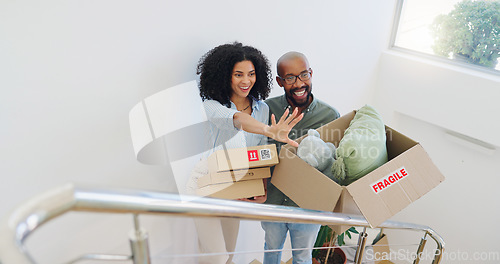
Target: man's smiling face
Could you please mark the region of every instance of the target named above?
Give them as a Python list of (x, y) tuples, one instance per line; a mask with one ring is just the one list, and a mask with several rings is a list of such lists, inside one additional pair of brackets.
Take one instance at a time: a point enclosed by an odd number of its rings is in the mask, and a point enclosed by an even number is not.
[[(285, 91), (285, 95), (290, 105), (294, 107), (305, 107), (309, 105), (312, 100), (312, 71), (309, 67), (308, 62), (302, 58), (296, 57), (281, 62), (279, 66), (279, 70), (277, 80), (279, 86), (283, 87)], [(289, 84), (284, 80), (288, 77), (292, 77), (295, 76), (296, 81), (292, 84)], [(308, 72), (310, 78), (306, 80), (303, 76), (307, 76)]]

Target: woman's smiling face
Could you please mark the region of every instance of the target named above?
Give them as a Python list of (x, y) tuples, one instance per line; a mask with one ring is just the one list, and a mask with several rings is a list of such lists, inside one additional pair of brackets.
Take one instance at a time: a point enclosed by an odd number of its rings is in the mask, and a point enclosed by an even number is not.
[(231, 98), (235, 97), (247, 97), (251, 89), (256, 81), (256, 77), (255, 68), (252, 62), (248, 60), (244, 60), (235, 64), (232, 72), (231, 85), (232, 91)]

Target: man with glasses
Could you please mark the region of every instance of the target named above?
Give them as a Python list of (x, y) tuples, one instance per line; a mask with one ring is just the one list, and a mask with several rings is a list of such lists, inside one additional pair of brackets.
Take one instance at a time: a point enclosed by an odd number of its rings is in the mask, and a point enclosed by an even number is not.
[[(299, 113), (304, 113), (302, 120), (293, 128), (288, 137), (294, 140), (306, 134), (308, 129), (315, 129), (340, 117), (339, 111), (314, 97), (312, 93), (312, 76), (313, 72), (305, 55), (298, 52), (288, 52), (280, 57), (277, 63), (277, 75), (276, 80), (279, 86), (284, 88), (284, 95), (272, 98), (265, 101), (268, 104), (270, 111), (269, 115), (274, 114), (278, 121), (287, 108), (291, 111), (295, 108), (299, 108)], [(292, 250), (293, 264), (303, 263), (312, 264), (311, 249), (314, 245), (320, 225), (310, 224), (291, 223), (261, 222), (262, 227), (265, 231), (265, 250), (282, 250), (288, 231), (290, 234), (292, 249), (305, 249), (303, 250)], [(268, 181), (267, 198), (266, 204), (273, 204), (298, 207), (299, 206)], [(277, 264), (281, 263), (281, 251), (264, 253), (264, 264)], [(269, 139), (269, 143), (273, 143), (277, 145), (279, 151), (283, 143)]]

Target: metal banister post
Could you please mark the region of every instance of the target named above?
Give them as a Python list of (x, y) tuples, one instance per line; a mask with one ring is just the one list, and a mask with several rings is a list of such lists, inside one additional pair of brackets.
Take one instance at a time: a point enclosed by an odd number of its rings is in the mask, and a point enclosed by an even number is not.
[(441, 238), (437, 235), (437, 237), (435, 237), (433, 232), (431, 233), (430, 234), (428, 230), (427, 233), (428, 234), (435, 240), (437, 244), (437, 248), (435, 252), (435, 256), (433, 260), (432, 264), (436, 264), (440, 263), (441, 260), (443, 255), (444, 247), (444, 243)]
[(134, 214), (134, 228), (129, 235), (129, 239), (131, 247), (132, 255), (132, 259), (134, 264), (151, 264), (149, 246), (147, 230), (141, 229), (139, 225), (138, 214)]
[(366, 227), (364, 227), (363, 231), (359, 234), (358, 243), (358, 245), (355, 256), (354, 263), (359, 264), (363, 261), (362, 260), (365, 248), (367, 236), (369, 235), (366, 232)]
[(417, 250), (416, 257), (413, 263), (413, 264), (417, 264), (419, 263), (421, 259), (421, 255), (425, 246), (425, 245), (427, 241), (427, 233), (428, 235), (427, 231), (422, 238), (420, 242), (419, 246)]

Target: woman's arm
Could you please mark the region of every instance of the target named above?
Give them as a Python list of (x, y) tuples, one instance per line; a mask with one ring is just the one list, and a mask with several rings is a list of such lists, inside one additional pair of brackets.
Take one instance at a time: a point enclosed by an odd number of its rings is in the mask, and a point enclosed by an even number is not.
[(233, 122), (235, 127), (251, 133), (261, 134), (274, 139), (274, 140), (286, 143), (296, 147), (298, 147), (298, 143), (288, 137), (290, 130), (303, 118), (303, 114), (298, 115), (298, 109), (296, 108), (289, 117), (288, 114), (290, 110), (287, 109), (277, 124), (276, 122), (274, 114), (271, 117), (271, 126), (258, 121), (249, 115), (245, 113), (238, 112), (233, 115)]
[(208, 120), (219, 129), (229, 130), (234, 129), (241, 129), (247, 132), (264, 135), (278, 141), (287, 143), (298, 148), (298, 143), (288, 138), (289, 131), (302, 119), (303, 114), (298, 115), (298, 111), (297, 107), (289, 117), (289, 110), (287, 109), (277, 124), (274, 115), (271, 116), (271, 124), (270, 126), (255, 119), (248, 114), (227, 107), (214, 100), (205, 100), (203, 103)]

